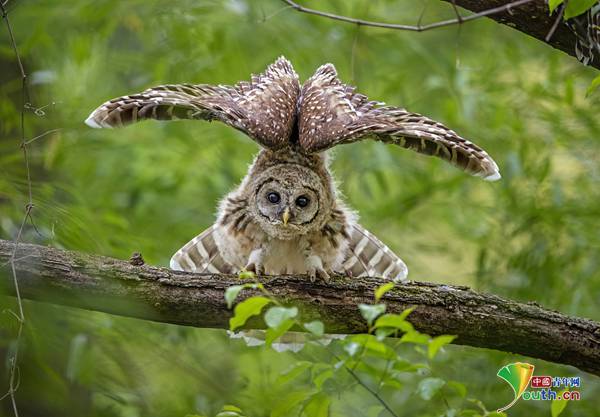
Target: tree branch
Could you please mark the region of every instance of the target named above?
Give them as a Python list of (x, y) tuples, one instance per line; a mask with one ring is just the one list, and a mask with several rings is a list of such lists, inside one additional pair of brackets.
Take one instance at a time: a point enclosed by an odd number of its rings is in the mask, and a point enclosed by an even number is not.
[[(147, 266), (135, 266), (125, 261), (28, 244), (19, 244), (14, 262), (19, 278), (22, 296), (29, 299), (163, 322), (200, 327), (227, 328), (231, 314), (224, 302), (224, 289), (241, 281), (234, 275), (194, 274)], [(491, 295), (476, 293), (469, 288), (416, 282), (409, 282), (398, 286), (383, 297), (389, 312), (399, 312), (409, 307), (415, 307), (409, 318), (417, 330), (431, 335), (450, 334), (458, 336), (454, 343), (511, 352), (574, 366), (600, 376), (600, 323), (547, 310), (534, 303), (520, 303)], [(329, 333), (365, 333), (367, 329), (357, 309), (357, 303), (372, 302), (374, 289), (382, 282), (375, 278), (334, 278), (332, 283), (312, 283), (302, 276), (276, 276), (261, 279), (270, 292), (283, 301), (293, 303), (301, 308), (306, 319), (320, 317)], [(8, 261), (15, 248), (13, 242), (0, 240), (0, 286), (4, 293), (12, 294)], [(261, 327), (260, 320), (249, 321), (249, 327)]]
[[(349, 17), (321, 11), (305, 7), (291, 0), (281, 0), (291, 8), (303, 13), (310, 14), (330, 19), (358, 25), (397, 30), (421, 32), (443, 27), (455, 25), (498, 13), (507, 11), (520, 6), (538, 0), (519, 0), (507, 2), (497, 7), (486, 9), (472, 15), (466, 16), (460, 16), (456, 10), (456, 18), (422, 25), (420, 22), (416, 25), (412, 25), (389, 23), (373, 21)], [(458, 2), (450, 0), (443, 0), (451, 2), (455, 9)]]
[[(560, 7), (550, 16), (547, 0), (535, 0), (535, 1), (524, 4), (517, 8), (513, 8), (490, 15), (490, 18), (500, 23), (507, 25), (539, 40), (574, 57), (576, 56), (575, 47), (576, 35), (561, 21), (554, 27), (557, 22), (557, 15), (563, 11)], [(478, 13), (491, 8), (495, 8), (511, 2), (504, 0), (442, 0), (450, 3), (454, 1), (457, 5), (474, 13)], [(596, 68), (600, 69), (600, 59), (596, 59), (589, 64)]]
[[(391, 23), (354, 18), (305, 7), (294, 0), (282, 0), (289, 7), (299, 12), (317, 16), (324, 18), (362, 26), (399, 30), (420, 32), (447, 26), (458, 25), (483, 17), (488, 17), (498, 22), (516, 29), (572, 56), (576, 57), (575, 46), (576, 36), (562, 21), (562, 16), (557, 17), (557, 13), (563, 13), (561, 8), (551, 16), (546, 0), (442, 0), (451, 4), (456, 9), (457, 5), (472, 12), (472, 15), (462, 16), (457, 14), (457, 18), (426, 24), (418, 23), (414, 25)], [(596, 59), (589, 64), (600, 69), (600, 59)]]

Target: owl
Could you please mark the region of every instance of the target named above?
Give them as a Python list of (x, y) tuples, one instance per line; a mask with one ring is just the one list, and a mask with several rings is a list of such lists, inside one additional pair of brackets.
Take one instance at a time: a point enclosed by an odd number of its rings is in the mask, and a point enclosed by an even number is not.
[(492, 181), (500, 178), (497, 165), (485, 151), (441, 124), (419, 114), (371, 100), (340, 81), (332, 64), (322, 65), (303, 85), (288, 59), (280, 57), (263, 72), (233, 86), (197, 84), (162, 85), (107, 101), (91, 113), (85, 123), (94, 128), (112, 128), (147, 119), (169, 120), (186, 119), (218, 120), (244, 133), (260, 145), (261, 149), (240, 185), (221, 200), (216, 222), (193, 239), (173, 255), (170, 263), (171, 269), (202, 273), (235, 273), (245, 270), (261, 274), (305, 274), (313, 281), (317, 278), (327, 281), (333, 273), (354, 277), (376, 276), (391, 280), (404, 280), (408, 274), (406, 264), (376, 237), (357, 222), (357, 216), (341, 199), (330, 171), (326, 151), (338, 145), (365, 140), (379, 141), (443, 159), (473, 175)]

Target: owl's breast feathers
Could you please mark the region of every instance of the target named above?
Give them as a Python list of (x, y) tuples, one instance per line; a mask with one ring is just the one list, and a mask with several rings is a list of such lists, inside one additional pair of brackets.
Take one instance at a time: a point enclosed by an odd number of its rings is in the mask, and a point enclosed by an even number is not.
[[(269, 275), (290, 274), (308, 274), (304, 256), (307, 249), (320, 258), (326, 271), (354, 277), (376, 276), (392, 280), (404, 280), (407, 275), (407, 268), (403, 261), (376, 237), (356, 223), (354, 214), (342, 206), (333, 209), (329, 220), (323, 228), (292, 239), (282, 240), (271, 238), (254, 223), (240, 199), (228, 198), (223, 205), (224, 210), (216, 223), (189, 242), (172, 256), (170, 265), (172, 269), (201, 273), (236, 273), (243, 270), (252, 252), (258, 247), (264, 249), (264, 272)], [(240, 228), (241, 223), (246, 225)]]

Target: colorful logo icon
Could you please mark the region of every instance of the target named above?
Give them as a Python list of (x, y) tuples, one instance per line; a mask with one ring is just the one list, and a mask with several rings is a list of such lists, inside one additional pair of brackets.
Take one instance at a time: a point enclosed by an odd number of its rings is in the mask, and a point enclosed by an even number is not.
[(514, 392), (514, 398), (512, 402), (496, 411), (502, 412), (514, 405), (528, 386), (533, 375), (534, 365), (528, 363), (516, 362), (518, 363), (507, 364), (498, 371), (497, 376), (506, 381), (510, 385)]

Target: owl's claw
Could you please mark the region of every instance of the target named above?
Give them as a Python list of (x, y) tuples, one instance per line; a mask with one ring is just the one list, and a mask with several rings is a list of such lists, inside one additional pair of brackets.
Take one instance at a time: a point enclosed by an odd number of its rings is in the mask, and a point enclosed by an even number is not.
[(316, 268), (309, 271), (308, 275), (312, 284), (313, 283), (315, 282), (317, 277), (322, 280), (326, 283), (330, 283), (330, 275), (324, 269), (320, 268)]
[(265, 270), (263, 265), (252, 262), (245, 267), (245, 271), (249, 271), (254, 273), (257, 275), (264, 275)]
[(307, 269), (307, 273), (310, 279), (310, 281), (314, 283), (317, 277), (321, 279), (328, 284), (330, 277), (328, 273), (324, 270), (322, 261), (320, 257), (312, 254), (307, 254), (306, 261)]

